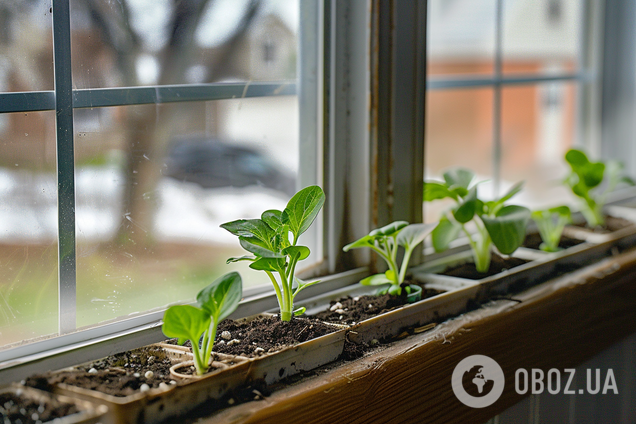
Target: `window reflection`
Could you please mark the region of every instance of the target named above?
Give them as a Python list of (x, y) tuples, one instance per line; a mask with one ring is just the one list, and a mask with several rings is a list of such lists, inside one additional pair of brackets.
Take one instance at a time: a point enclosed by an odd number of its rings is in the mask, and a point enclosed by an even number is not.
[(196, 83), (279, 80), (291, 80), (296, 78), (296, 57), (299, 5), (297, 0), (218, 0), (211, 2), (182, 2), (147, 0), (121, 0), (116, 2), (104, 0), (72, 0), (71, 5), (73, 80), (76, 88), (87, 88)]
[(0, 129), (0, 347), (27, 339), (57, 333), (58, 292), (57, 241), (57, 188), (55, 166), (55, 139), (50, 137), (54, 132), (54, 112), (0, 114), (3, 119)]

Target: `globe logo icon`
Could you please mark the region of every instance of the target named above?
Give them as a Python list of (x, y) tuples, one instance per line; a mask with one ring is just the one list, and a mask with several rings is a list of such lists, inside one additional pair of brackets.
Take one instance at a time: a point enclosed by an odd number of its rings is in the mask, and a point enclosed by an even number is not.
[(467, 393), (474, 397), (481, 397), (485, 396), (491, 392), (494, 386), (494, 380), (488, 378), (484, 373), (484, 367), (481, 365), (476, 365), (464, 373), (462, 380), (462, 386)]
[(466, 405), (473, 408), (483, 408), (491, 405), (498, 400), (503, 392), (505, 382), (505, 378), (502, 370), (498, 363), (488, 356), (480, 355), (473, 355), (464, 359), (458, 363), (453, 372), (451, 380), (453, 390), (457, 398)]

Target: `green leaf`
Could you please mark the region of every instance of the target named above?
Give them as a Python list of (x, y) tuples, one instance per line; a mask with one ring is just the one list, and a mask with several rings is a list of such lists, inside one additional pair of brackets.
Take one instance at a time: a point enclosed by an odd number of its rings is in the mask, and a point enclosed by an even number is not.
[(566, 161), (573, 167), (578, 167), (583, 166), (589, 163), (589, 161), (585, 153), (579, 150), (575, 149), (570, 149), (565, 156)]
[(472, 220), (477, 210), (478, 201), (477, 196), (477, 191), (475, 186), (469, 192), (468, 196), (465, 198), (463, 203), (455, 210), (453, 212), (454, 217), (459, 223), (464, 224)]
[(527, 224), (531, 214), (529, 209), (521, 206), (511, 205), (502, 208), (495, 217), (480, 216), (494, 244), (501, 253), (508, 255), (513, 253), (523, 242), (525, 238)]
[(627, 176), (624, 176), (620, 178), (620, 182), (633, 186), (636, 185), (636, 182), (631, 177)]
[(228, 264), (241, 261), (255, 261), (257, 258), (253, 256), (249, 255), (243, 255), (245, 256), (237, 257), (231, 257), (226, 260), (226, 264)]
[(393, 284), (388, 288), (388, 292), (390, 295), (397, 296), (401, 295), (402, 289), (400, 286), (400, 285)]
[(511, 187), (501, 198), (497, 200), (497, 203), (502, 204), (506, 202), (506, 201), (510, 199), (522, 190), (525, 181), (521, 181)]
[(276, 251), (280, 251), (291, 245), (289, 238), (289, 225), (283, 224), (277, 228), (273, 243)]
[(293, 294), (294, 297), (302, 290), (315, 284), (319, 283), (322, 280), (318, 280), (310, 282), (306, 282), (296, 277), (294, 277), (294, 285), (296, 290)]
[(265, 221), (258, 219), (253, 219), (249, 220), (242, 219), (220, 225), (221, 227), (240, 237), (253, 237), (258, 239), (263, 242), (263, 246), (271, 250), (273, 249), (272, 239), (273, 239), (275, 233)]
[(310, 254), (310, 250), (308, 247), (304, 246), (290, 246), (286, 248), (281, 252), (285, 255), (289, 255), (292, 257), (299, 256), (298, 261), (303, 260), (307, 258)]
[(273, 210), (268, 210), (264, 212), (261, 216), (261, 220), (265, 222), (268, 226), (274, 230), (277, 230), (282, 224), (283, 226), (282, 219), (282, 211), (271, 209)]
[(384, 274), (387, 279), (393, 283), (394, 283), (397, 278), (397, 276), (393, 270), (387, 270)]
[(256, 261), (250, 264), (249, 267), (253, 269), (258, 270), (274, 272), (278, 272), (284, 265), (283, 259), (271, 258), (261, 258)]
[(270, 250), (268, 246), (263, 242), (261, 240), (254, 237), (239, 237), (240, 245), (246, 250), (260, 257), (269, 258), (281, 258), (285, 256), (281, 254)]
[(301, 190), (291, 198), (281, 216), (282, 222), (289, 225), (290, 230), (294, 235), (296, 239), (309, 228), (315, 219), (323, 205), (325, 200), (325, 196), (323, 190), (317, 186), (310, 186)]
[(446, 216), (442, 216), (438, 224), (432, 232), (432, 242), (434, 249), (438, 252), (446, 250), (451, 242), (455, 240), (461, 230), (461, 225), (451, 221)]
[(556, 214), (562, 217), (566, 218), (571, 221), (571, 211), (569, 207), (564, 205), (561, 206), (553, 207), (547, 210), (551, 214)]
[(198, 293), (197, 298), (200, 307), (211, 314), (215, 319), (215, 324), (217, 324), (235, 310), (239, 303), (242, 297), (242, 280), (240, 275), (236, 272), (230, 272), (217, 279)]
[(369, 236), (375, 237), (382, 236), (392, 236), (399, 231), (409, 225), (407, 221), (395, 221), (383, 227), (374, 230), (369, 233)]
[(359, 284), (366, 285), (375, 285), (392, 284), (393, 282), (387, 278), (385, 274), (378, 274), (365, 278), (359, 282), (361, 283)]
[(591, 163), (581, 168), (581, 175), (586, 186), (590, 188), (596, 187), (603, 181), (605, 169), (605, 164), (598, 162), (594, 163)]
[(467, 196), (469, 192), (468, 190), (462, 187), (455, 187), (450, 190), (455, 196), (462, 197), (462, 198)]
[(401, 230), (396, 240), (398, 245), (402, 246), (406, 249), (412, 249), (420, 243), (435, 229), (436, 225), (434, 224), (411, 224)]
[(451, 198), (457, 200), (457, 194), (449, 190), (447, 186), (439, 182), (433, 181), (429, 182), (424, 182), (424, 189), (423, 193), (424, 201), (432, 201), (447, 198)]
[(163, 319), (162, 330), (165, 336), (171, 338), (175, 337), (179, 339), (181, 345), (185, 340), (189, 340), (193, 343), (198, 343), (201, 336), (208, 328), (211, 321), (209, 313), (196, 307), (189, 305), (177, 305), (169, 307), (165, 312)]
[(443, 174), (443, 177), (446, 183), (449, 188), (455, 187), (459, 187), (463, 188), (467, 190), (469, 188), (470, 184), (475, 177), (475, 174), (471, 171), (467, 169), (461, 168), (456, 168), (448, 171)]
[(365, 247), (370, 248), (375, 246), (374, 243), (375, 237), (368, 235), (367, 235), (343, 247), (343, 251), (346, 252), (352, 249), (357, 248), (363, 248)]
[(304, 307), (299, 307), (293, 311), (294, 316), (298, 316), (303, 314), (304, 312), (305, 314), (306, 308)]

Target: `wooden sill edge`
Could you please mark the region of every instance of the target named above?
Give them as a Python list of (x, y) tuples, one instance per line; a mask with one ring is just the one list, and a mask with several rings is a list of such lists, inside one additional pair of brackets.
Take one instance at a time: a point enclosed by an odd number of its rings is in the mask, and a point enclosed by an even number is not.
[[(206, 423), (377, 423), (388, 422), (449, 423), (484, 422), (522, 399), (514, 390), (514, 371), (519, 368), (561, 369), (575, 367), (636, 330), (636, 249), (529, 289), (513, 298), (522, 302), (500, 300), (441, 324), (429, 332), (418, 334), (393, 343), (387, 348), (275, 392), (262, 401), (250, 402), (226, 409), (200, 421)], [(473, 410), (459, 402), (452, 392), (450, 381), (453, 369), (459, 361), (473, 354), (488, 355), (502, 366), (506, 379), (504, 394), (491, 407)]]

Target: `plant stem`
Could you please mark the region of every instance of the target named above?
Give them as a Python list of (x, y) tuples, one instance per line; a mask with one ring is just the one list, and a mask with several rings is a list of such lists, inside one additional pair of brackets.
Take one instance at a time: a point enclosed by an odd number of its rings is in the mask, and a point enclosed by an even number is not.
[(283, 306), (283, 301), (281, 291), (278, 284), (277, 280), (271, 272), (272, 271), (265, 271), (271, 280), (274, 287), (279, 306), (279, 308), (282, 312)]
[(198, 347), (199, 340), (195, 340), (197, 341), (191, 340), (192, 348), (193, 348), (194, 360), (195, 367), (198, 375), (203, 375), (207, 370), (207, 366), (203, 365), (201, 358), (199, 346)]
[(213, 347), (216, 335), (217, 325), (218, 321), (218, 317), (212, 317), (211, 323), (206, 335), (208, 339), (207, 345), (205, 347), (205, 354), (203, 358), (202, 358), (205, 364), (206, 371), (209, 365), (212, 350), (212, 346)]
[(406, 272), (410, 259), (413, 249), (409, 248), (405, 249), (404, 257), (401, 265), (400, 272), (397, 283), (398, 285), (402, 283), (404, 281)]
[(289, 285), (287, 278), (283, 269), (279, 269), (279, 274), (281, 278), (283, 304), (281, 308), (281, 321), (290, 321), (292, 312), (291, 288)]
[(480, 226), (476, 220), (475, 223), (477, 229), (476, 235), (480, 237), (474, 242), (471, 235), (467, 230), (463, 224), (462, 228), (468, 237), (471, 246), (477, 272), (484, 273), (488, 271), (490, 264), (491, 257), (490, 255), (491, 239), (485, 227)]

